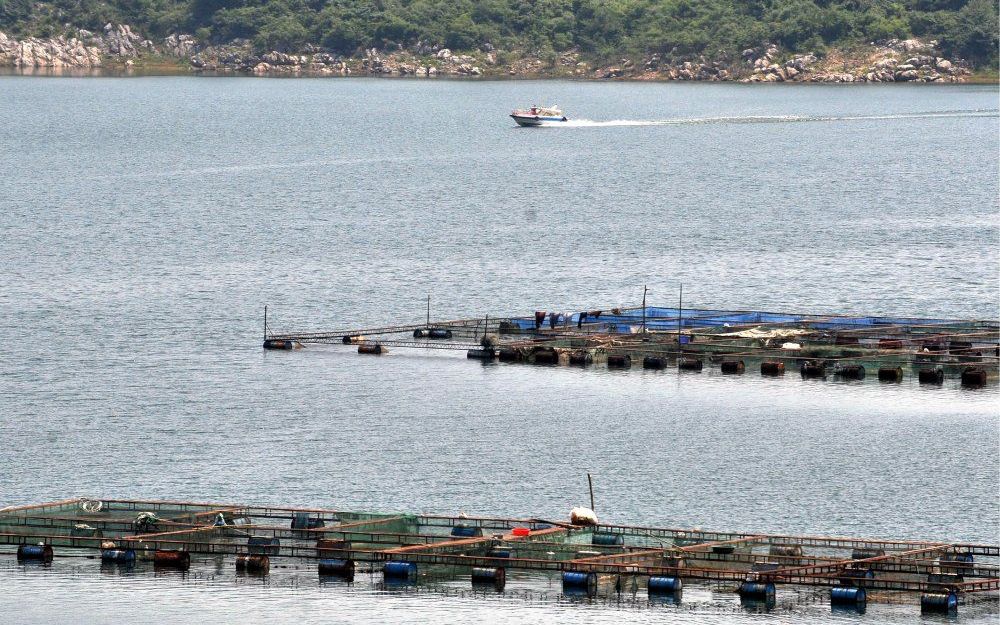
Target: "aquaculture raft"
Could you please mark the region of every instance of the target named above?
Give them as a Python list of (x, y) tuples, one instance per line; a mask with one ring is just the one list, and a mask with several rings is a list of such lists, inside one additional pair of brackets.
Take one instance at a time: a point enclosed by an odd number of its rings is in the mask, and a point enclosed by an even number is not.
[(231, 558), (229, 565), (248, 574), (267, 575), (272, 561), (288, 560), (316, 568), (319, 574), (352, 580), (358, 563), (383, 576), (385, 584), (418, 584), (428, 579), (466, 577), (474, 584), (488, 584), (499, 590), (510, 584), (509, 572), (557, 574), (561, 577), (563, 592), (593, 597), (634, 588), (653, 596), (681, 594), (685, 582), (708, 583), (730, 589), (746, 601), (761, 601), (765, 607), (793, 587), (828, 589), (832, 605), (863, 607), (867, 601), (898, 601), (907, 597), (926, 611), (956, 611), (959, 603), (980, 599), (995, 600), (1000, 587), (1000, 545), (724, 532), (608, 524), (582, 526), (554, 520), (432, 515), (362, 513), (318, 508), (288, 508), (168, 501), (70, 499), (65, 501), (0, 509), (0, 544), (9, 545), (20, 561), (57, 565), (62, 556), (99, 553), (102, 566), (148, 566), (187, 569), (193, 557)]
[(420, 324), (345, 329), (322, 332), (271, 332), (265, 318), (264, 349), (292, 349), (311, 344), (345, 344), (363, 354), (385, 354), (393, 348), (464, 350), (471, 359), (521, 363), (659, 369), (671, 367), (692, 372), (715, 369), (725, 374), (757, 373), (769, 376), (796, 372), (807, 378), (835, 377), (856, 382), (867, 378), (883, 382), (900, 382), (910, 377), (924, 384), (942, 384), (947, 379), (959, 380), (965, 387), (978, 387), (997, 380), (1000, 363), (1000, 320), (976, 320), (803, 314), (652, 307), (640, 307), (582, 311), (569, 313), (539, 311), (524, 317), (491, 317), (431, 321), (430, 316)]

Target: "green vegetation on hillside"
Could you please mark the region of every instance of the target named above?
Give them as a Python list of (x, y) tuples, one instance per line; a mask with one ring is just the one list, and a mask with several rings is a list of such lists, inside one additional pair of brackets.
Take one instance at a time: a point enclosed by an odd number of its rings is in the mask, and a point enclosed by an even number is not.
[(20, 35), (54, 35), (63, 32), (65, 24), (95, 30), (110, 22), (129, 24), (152, 38), (183, 31), (219, 43), (239, 38), (251, 40), (257, 48), (295, 51), (310, 43), (347, 55), (364, 48), (414, 47), (418, 42), (461, 50), (477, 49), (489, 44), (504, 50), (559, 52), (574, 48), (593, 58), (610, 59), (628, 55), (658, 53), (674, 59), (696, 54), (734, 53), (771, 41), (795, 52), (820, 51), (827, 47), (914, 36), (938, 40), (944, 54), (965, 58), (980, 67), (997, 65), (998, 13), (995, 0), (401, 0), (47, 0), (0, 0), (0, 29)]

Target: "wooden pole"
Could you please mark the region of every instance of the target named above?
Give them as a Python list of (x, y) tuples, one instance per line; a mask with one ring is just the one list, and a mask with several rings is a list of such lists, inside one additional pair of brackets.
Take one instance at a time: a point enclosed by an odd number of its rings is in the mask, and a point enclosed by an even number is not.
[(265, 304), (264, 311), (264, 340), (266, 341), (268, 337), (267, 322), (267, 312), (268, 308)]

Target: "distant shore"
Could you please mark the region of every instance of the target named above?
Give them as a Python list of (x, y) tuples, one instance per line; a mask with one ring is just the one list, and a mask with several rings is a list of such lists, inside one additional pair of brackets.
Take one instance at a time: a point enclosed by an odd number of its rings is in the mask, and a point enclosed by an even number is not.
[(777, 83), (953, 83), (998, 84), (996, 69), (975, 69), (963, 60), (940, 57), (934, 41), (890, 40), (843, 50), (830, 48), (822, 54), (790, 54), (773, 45), (743, 50), (736, 58), (720, 53), (716, 60), (701, 56), (684, 61), (663, 59), (656, 54), (637, 59), (623, 58), (614, 63), (595, 62), (574, 51), (543, 56), (491, 49), (462, 52), (441, 49), (381, 51), (372, 49), (355, 56), (342, 56), (309, 48), (305, 53), (293, 54), (275, 51), (256, 53), (248, 42), (237, 41), (224, 45), (204, 45), (189, 35), (171, 35), (158, 44), (137, 36), (128, 25), (107, 25), (101, 34), (79, 30), (76, 37), (32, 38), (18, 40), (0, 31), (0, 72), (8, 75), (71, 76), (181, 75), (289, 77), (361, 76), (482, 79), (566, 79), (612, 81), (671, 81)]

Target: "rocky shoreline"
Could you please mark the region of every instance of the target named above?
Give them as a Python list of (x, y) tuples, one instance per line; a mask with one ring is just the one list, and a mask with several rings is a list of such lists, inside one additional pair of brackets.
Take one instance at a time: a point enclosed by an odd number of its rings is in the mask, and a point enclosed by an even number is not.
[(445, 48), (418, 43), (414, 48), (389, 51), (370, 49), (359, 55), (346, 57), (311, 46), (296, 55), (280, 52), (255, 53), (249, 42), (237, 40), (223, 46), (202, 43), (190, 34), (173, 34), (158, 42), (140, 36), (128, 25), (108, 23), (101, 32), (78, 30), (67, 36), (16, 39), (0, 31), (0, 66), (29, 71), (41, 70), (53, 73), (76, 70), (125, 71), (155, 67), (195, 73), (236, 74), (263, 76), (359, 76), (570, 78), (604, 80), (786, 82), (852, 83), (923, 82), (965, 82), (973, 73), (963, 60), (940, 57), (935, 41), (893, 40), (874, 43), (851, 50), (829, 50), (824, 54), (790, 55), (773, 44), (745, 50), (738, 56), (721, 53), (715, 59), (700, 57), (670, 62), (655, 54), (638, 60), (625, 58), (614, 64), (593, 64), (574, 51), (546, 56), (496, 50), (488, 45), (474, 52), (457, 53)]

